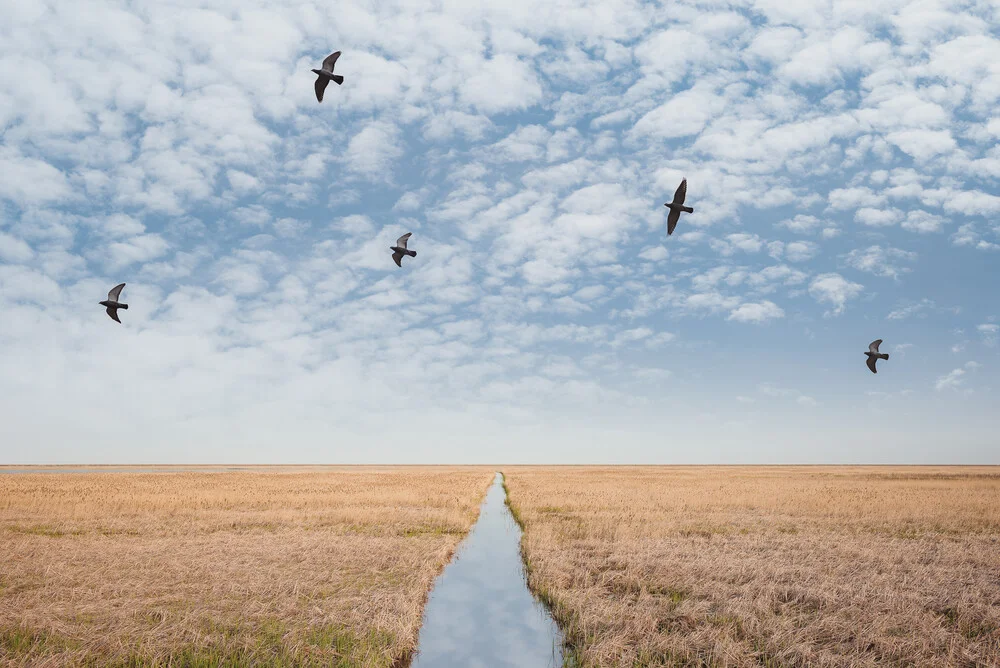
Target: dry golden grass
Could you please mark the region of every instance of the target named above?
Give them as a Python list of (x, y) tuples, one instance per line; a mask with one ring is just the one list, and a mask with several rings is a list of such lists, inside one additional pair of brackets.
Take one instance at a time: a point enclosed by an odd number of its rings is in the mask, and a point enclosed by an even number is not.
[(512, 507), (527, 529), (523, 541), (531, 587), (549, 602), (568, 637), (571, 662), (588, 666), (639, 665), (795, 666), (1000, 666), (1000, 469), (993, 467), (505, 467)]
[(344, 468), (334, 469), (204, 473), (0, 474), (0, 663), (7, 665), (389, 665), (404, 662), (415, 646), (424, 600), (433, 580), (478, 515), (478, 507), (494, 474), (492, 469), (451, 467)]

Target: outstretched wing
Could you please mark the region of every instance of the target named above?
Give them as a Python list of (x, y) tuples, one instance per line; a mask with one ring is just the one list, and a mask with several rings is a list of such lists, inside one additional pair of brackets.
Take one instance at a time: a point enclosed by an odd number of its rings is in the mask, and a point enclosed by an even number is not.
[(408, 232), (405, 234), (398, 238), (396, 245), (401, 248), (406, 249), (408, 240), (412, 234)]
[(329, 79), (323, 76), (318, 76), (315, 85), (315, 91), (318, 102), (322, 102), (325, 90), (329, 83)]
[(107, 313), (114, 321), (121, 323), (121, 322), (117, 314), (118, 309), (110, 306), (105, 309)]
[(120, 294), (122, 290), (126, 284), (123, 283), (116, 286), (109, 291), (108, 296), (108, 301), (113, 301), (118, 302)]
[(680, 184), (675, 192), (673, 200), (673, 204), (683, 204), (685, 200), (686, 196), (686, 178), (684, 178)]
[(873, 356), (869, 356), (866, 363), (868, 367), (873, 373), (877, 373), (876, 364), (877, 358)]
[(331, 54), (323, 61), (322, 65), (322, 69), (333, 73), (335, 63), (340, 56), (342, 51), (338, 51)]
[(403, 254), (397, 251), (393, 253), (392, 258), (397, 265), (397, 266), (401, 267), (401, 259), (403, 256)]
[(875, 353), (879, 353), (879, 347), (882, 342), (882, 339), (879, 339), (872, 342), (869, 347), (869, 352)]
[(670, 210), (667, 221), (667, 230), (668, 236), (672, 234), (679, 220), (680, 214), (680, 210)]

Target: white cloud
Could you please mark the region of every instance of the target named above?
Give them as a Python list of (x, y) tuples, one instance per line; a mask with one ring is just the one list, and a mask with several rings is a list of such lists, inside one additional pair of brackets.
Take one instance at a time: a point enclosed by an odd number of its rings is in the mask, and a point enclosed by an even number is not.
[[(1000, 40), (988, 35), (963, 35), (933, 48), (929, 64), (930, 72), (970, 87), (974, 106), (984, 108), (994, 105), (1000, 97), (1000, 74), (996, 69), (996, 63), (1000, 61)], [(949, 19), (951, 21), (962, 20), (967, 18), (960, 16)]]
[(984, 323), (977, 326), (977, 330), (979, 331), (983, 338), (984, 343), (989, 346), (993, 346), (996, 345), (998, 337), (998, 332), (1000, 332), (1000, 325), (993, 323)]
[(780, 318), (784, 317), (784, 311), (771, 301), (763, 301), (758, 303), (744, 303), (732, 311), (727, 319), (742, 322), (759, 324), (768, 320)]
[(922, 211), (911, 211), (906, 215), (906, 219), (901, 224), (902, 228), (909, 231), (921, 233), (934, 233), (942, 231), (944, 221), (941, 217)]
[(259, 188), (261, 183), (257, 178), (243, 171), (235, 169), (231, 169), (227, 171), (227, 177), (233, 189), (241, 193), (246, 193), (251, 192)]
[(458, 135), (468, 140), (478, 140), (484, 137), (489, 130), (493, 128), (493, 124), (487, 116), (471, 114), (453, 110), (449, 110), (442, 113), (436, 114), (427, 119), (424, 129), (424, 137), (431, 140), (443, 142)]
[(880, 276), (898, 278), (900, 274), (911, 271), (908, 267), (901, 266), (896, 263), (905, 262), (913, 262), (918, 258), (916, 253), (890, 247), (884, 248), (878, 245), (874, 245), (864, 249), (855, 249), (846, 254), (846, 262), (853, 268)]
[(665, 260), (669, 254), (668, 250), (663, 246), (653, 246), (646, 248), (638, 254), (639, 258), (652, 262), (659, 262)]
[(957, 246), (967, 246), (986, 251), (993, 251), (1000, 250), (1000, 244), (995, 243), (982, 238), (975, 223), (967, 223), (960, 226), (958, 230), (951, 236), (952, 243)]
[(903, 216), (902, 212), (897, 209), (879, 209), (864, 207), (856, 211), (855, 216), (855, 220), (862, 224), (873, 227), (881, 227), (895, 225), (901, 220)]
[(805, 272), (783, 265), (772, 265), (749, 275), (746, 282), (760, 292), (770, 292), (774, 290), (774, 286), (778, 284), (789, 286), (799, 285), (805, 282), (808, 276)]
[(724, 295), (716, 291), (691, 294), (685, 300), (685, 306), (693, 311), (697, 311), (718, 312), (733, 309), (739, 304), (740, 298)]
[(757, 388), (758, 393), (769, 398), (788, 398), (792, 399), (801, 406), (814, 407), (820, 405), (814, 398), (795, 389), (779, 387), (771, 383), (760, 383)]
[(726, 98), (714, 91), (710, 81), (670, 97), (668, 101), (644, 115), (636, 123), (632, 131), (635, 139), (640, 141), (644, 136), (665, 139), (684, 137), (698, 134), (710, 120), (726, 108)]
[(482, 113), (491, 114), (525, 109), (537, 103), (542, 98), (542, 89), (537, 77), (528, 63), (511, 55), (500, 53), (477, 69), (461, 86), (461, 99)]
[(544, 146), (552, 135), (550, 131), (539, 125), (531, 125), (523, 127), (519, 127), (502, 140), (490, 146), (489, 154), (494, 160), (506, 162), (520, 162), (532, 160), (538, 160), (545, 154)]
[(724, 239), (712, 239), (709, 244), (721, 255), (725, 257), (731, 256), (738, 251), (746, 253), (756, 253), (760, 251), (764, 244), (760, 237), (755, 234), (740, 233), (728, 234)]
[(828, 198), (830, 207), (835, 210), (849, 209), (863, 207), (874, 209), (883, 205), (885, 201), (885, 197), (877, 194), (867, 187), (854, 187), (850, 188), (841, 188), (830, 191)]
[(859, 295), (863, 289), (862, 285), (849, 281), (836, 273), (825, 273), (815, 277), (810, 284), (809, 292), (817, 302), (833, 304), (834, 310), (828, 314), (839, 315), (844, 311), (847, 301)]
[(817, 255), (819, 248), (817, 244), (805, 241), (796, 241), (786, 244), (784, 249), (787, 260), (791, 262), (805, 262), (811, 259)]
[(938, 155), (950, 152), (956, 148), (956, 142), (948, 130), (929, 130), (921, 129), (919, 130), (904, 130), (888, 133), (886, 139), (890, 142), (915, 159), (918, 163), (922, 163)]
[(943, 201), (943, 208), (947, 211), (960, 213), (971, 216), (978, 215), (986, 215), (1000, 213), (1000, 196), (978, 191), (947, 192)]
[(976, 370), (980, 366), (977, 362), (969, 361), (964, 366), (955, 369), (937, 379), (935, 383), (935, 390), (940, 391), (950, 389), (957, 389), (965, 383), (967, 372)]
[(330, 226), (335, 230), (345, 233), (351, 236), (364, 237), (370, 237), (375, 231), (375, 227), (372, 221), (368, 216), (356, 214), (354, 214), (334, 220)]
[(9, 145), (0, 147), (0, 173), (4, 173), (4, 178), (0, 180), (0, 198), (8, 199), (23, 207), (64, 200), (70, 195), (70, 187), (65, 176), (61, 171), (45, 161), (22, 155), (18, 149)]
[(345, 157), (345, 162), (348, 169), (371, 178), (381, 176), (381, 180), (387, 180), (391, 174), (393, 161), (401, 155), (403, 150), (399, 144), (398, 129), (392, 124), (382, 121), (373, 121), (349, 140)]
[(393, 208), (394, 210), (404, 212), (410, 212), (415, 211), (420, 208), (421, 201), (419, 195), (414, 192), (406, 192), (397, 201)]
[[(59, 284), (47, 276), (30, 268), (18, 265), (0, 265), (0, 292), (6, 300), (16, 303), (27, 301), (43, 304), (57, 304), (62, 294)], [(5, 326), (9, 327), (12, 321), (5, 318)]]
[(935, 308), (935, 301), (925, 298), (918, 302), (907, 304), (893, 310), (887, 315), (887, 319), (892, 320), (902, 320), (914, 316), (925, 315), (926, 310)]
[(821, 226), (822, 222), (815, 216), (798, 214), (793, 218), (779, 222), (778, 225), (786, 228), (794, 232), (806, 234), (811, 233)]
[(34, 253), (29, 245), (21, 239), (6, 233), (0, 232), (0, 260), (12, 263), (26, 263), (34, 257)]
[(132, 238), (124, 242), (116, 242), (109, 245), (107, 251), (110, 259), (109, 268), (114, 269), (121, 269), (138, 262), (143, 262), (160, 257), (167, 252), (169, 245), (159, 234), (143, 234)]

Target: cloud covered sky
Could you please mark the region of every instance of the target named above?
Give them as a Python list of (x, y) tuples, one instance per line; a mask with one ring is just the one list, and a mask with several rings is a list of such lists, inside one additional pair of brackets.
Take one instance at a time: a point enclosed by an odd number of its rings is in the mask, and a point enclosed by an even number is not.
[[(630, 0), (479, 3), (83, 0), (57, 3), (5, 0), (0, 40), (0, 462), (540, 462), (544, 463), (999, 462), (1000, 339), (1000, 8), (994, 3), (884, 0), (639, 3)], [(316, 104), (311, 69), (336, 48), (345, 82)], [(664, 206), (683, 175), (694, 210), (667, 239)], [(122, 280), (130, 309), (114, 324), (97, 303)], [(387, 248), (406, 230), (418, 255), (397, 269)], [(891, 357), (873, 377), (862, 354), (876, 337)]]

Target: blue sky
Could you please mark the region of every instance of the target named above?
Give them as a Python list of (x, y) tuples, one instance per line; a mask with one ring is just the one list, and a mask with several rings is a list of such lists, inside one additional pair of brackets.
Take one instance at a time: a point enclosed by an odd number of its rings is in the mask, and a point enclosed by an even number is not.
[[(540, 463), (997, 462), (1000, 318), (1000, 115), (1000, 9), (987, 2), (686, 2), (430, 3), (94, 2), (8, 3), (0, 41), (0, 384), (1, 462), (32, 462), (536, 462)], [(310, 70), (336, 48), (345, 82), (316, 104)], [(664, 206), (683, 175), (693, 209), (668, 239)], [(130, 308), (117, 326), (97, 303), (122, 280)], [(387, 247), (406, 230), (418, 255), (396, 268)], [(876, 376), (867, 371), (863, 353), (876, 337), (891, 356)]]

